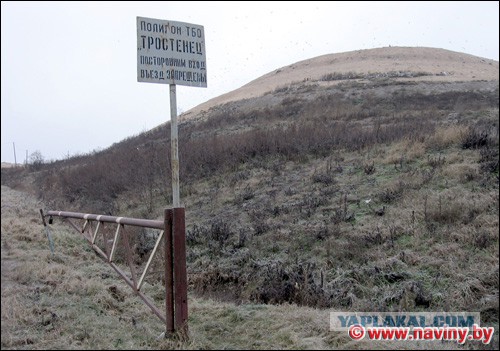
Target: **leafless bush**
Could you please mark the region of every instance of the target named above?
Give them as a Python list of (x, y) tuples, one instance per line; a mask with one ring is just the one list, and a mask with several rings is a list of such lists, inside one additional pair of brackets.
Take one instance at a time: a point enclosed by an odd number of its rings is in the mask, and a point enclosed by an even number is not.
[(42, 154), (39, 150), (37, 150), (30, 154), (29, 163), (30, 169), (34, 171), (39, 171), (42, 167), (44, 164), (44, 158)]
[(231, 227), (228, 223), (221, 219), (215, 219), (211, 224), (210, 228), (208, 232), (208, 237), (213, 241), (218, 244), (219, 248), (222, 248), (226, 244), (228, 240), (233, 234)]
[(268, 304), (269, 303), (279, 304), (284, 303), (296, 303), (300, 305), (319, 307), (328, 307), (331, 303), (328, 295), (321, 283), (321, 279), (317, 280), (314, 276), (318, 271), (314, 264), (309, 263), (286, 266), (279, 262), (270, 262), (260, 268), (258, 272), (260, 284), (251, 295), (251, 299), (256, 302)]
[(322, 197), (312, 195), (308, 195), (303, 198), (303, 199), (300, 204), (300, 212), (306, 216), (304, 217), (311, 217), (315, 212), (317, 208), (321, 206), (326, 204), (326, 199)]
[(384, 240), (384, 237), (383, 237), (379, 227), (377, 227), (377, 229), (362, 236), (362, 241), (365, 247), (371, 247), (369, 246), (379, 245), (383, 244)]
[(436, 157), (432, 157), (431, 155), (428, 155), (427, 160), (427, 164), (433, 169), (434, 169), (438, 168), (444, 165), (446, 161), (446, 158), (440, 154)]
[(366, 175), (370, 175), (374, 173), (375, 173), (376, 169), (374, 165), (374, 161), (370, 164), (365, 164), (363, 168), (364, 168), (364, 172)]
[(484, 130), (480, 130), (474, 127), (470, 127), (467, 131), (463, 137), (461, 144), (463, 149), (477, 149), (482, 148), (488, 146), (489, 141), (489, 137), (488, 132)]
[(380, 192), (377, 196), (380, 202), (387, 203), (387, 204), (392, 203), (396, 201), (400, 198), (401, 198), (407, 186), (402, 180), (399, 181), (384, 189)]
[(291, 85), (284, 85), (286, 86), (281, 86), (274, 89), (273, 93), (276, 94), (282, 93), (286, 92), (291, 89), (290, 86)]
[(195, 245), (203, 244), (208, 246), (212, 250), (218, 249), (219, 250), (228, 244), (229, 239), (234, 235), (234, 231), (228, 223), (222, 219), (215, 219), (211, 221), (210, 226), (199, 226), (195, 225), (190, 229), (187, 230), (186, 237), (186, 241), (188, 244)]
[(495, 242), (495, 237), (490, 234), (486, 231), (482, 231), (476, 235), (475, 234), (472, 238), (472, 244), (475, 248), (480, 249), (486, 249), (490, 246)]
[(240, 228), (238, 235), (238, 241), (236, 245), (237, 248), (241, 248), (245, 247), (249, 238), (249, 234), (247, 230), (243, 228)]
[(334, 72), (325, 75), (320, 78), (321, 81), (333, 81), (340, 80), (355, 79), (359, 79), (364, 77), (364, 74), (360, 73), (352, 72), (342, 73), (338, 72)]
[(330, 235), (331, 234), (329, 228), (327, 224), (326, 223), (324, 224), (315, 230), (315, 238), (321, 241), (326, 240)]
[(203, 228), (195, 224), (191, 229), (187, 229), (186, 234), (186, 241), (188, 245), (195, 245), (200, 244), (204, 242), (206, 238), (205, 233), (206, 235), (206, 230)]
[(253, 197), (254, 199), (255, 194), (254, 190), (249, 186), (246, 186), (243, 191), (240, 193), (238, 203), (242, 203), (252, 199)]
[(241, 171), (239, 172), (233, 173), (230, 180), (230, 184), (233, 185), (234, 185), (241, 181), (247, 180), (249, 177), (249, 176), (248, 172)]
[(330, 185), (335, 183), (335, 178), (333, 174), (323, 172), (321, 173), (314, 173), (312, 177), (313, 182), (316, 183), (320, 183), (326, 185)]
[(499, 151), (498, 147), (485, 147), (480, 150), (480, 158), (479, 162), (480, 164), (480, 168), (483, 173), (497, 173), (498, 175), (499, 169)]
[(425, 169), (421, 171), (421, 178), (422, 176), (421, 183), (423, 185), (430, 183), (434, 177), (436, 172), (434, 167), (430, 169), (426, 170)]
[(270, 226), (266, 223), (265, 218), (266, 218), (266, 214), (260, 211), (253, 211), (249, 213), (250, 219), (254, 233), (255, 236), (259, 236), (262, 235), (267, 232), (270, 228)]

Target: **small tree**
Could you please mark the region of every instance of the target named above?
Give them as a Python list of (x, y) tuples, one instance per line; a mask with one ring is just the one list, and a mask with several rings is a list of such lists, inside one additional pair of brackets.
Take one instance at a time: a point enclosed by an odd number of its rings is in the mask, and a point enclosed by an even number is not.
[(40, 170), (42, 166), (44, 163), (44, 158), (40, 151), (39, 152), (38, 150), (31, 153), (29, 159), (30, 169), (35, 171)]

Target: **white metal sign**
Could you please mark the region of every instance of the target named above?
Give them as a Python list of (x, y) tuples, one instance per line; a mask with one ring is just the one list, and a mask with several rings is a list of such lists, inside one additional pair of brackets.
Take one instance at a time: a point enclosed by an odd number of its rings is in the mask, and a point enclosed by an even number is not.
[(137, 82), (143, 82), (181, 85), (199, 87), (207, 87), (206, 55), (205, 50), (204, 27), (200, 25), (165, 20), (137, 17)]

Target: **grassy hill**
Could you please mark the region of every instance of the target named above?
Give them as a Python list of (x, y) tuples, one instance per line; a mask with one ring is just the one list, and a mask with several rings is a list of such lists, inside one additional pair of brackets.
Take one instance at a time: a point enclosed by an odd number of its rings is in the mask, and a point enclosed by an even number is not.
[[(479, 311), (483, 324), (498, 327), (498, 202), (499, 198), (498, 147), (498, 62), (439, 49), (423, 48), (382, 48), (319, 57), (276, 70), (234, 91), (204, 103), (180, 116), (179, 147), (181, 170), (181, 202), (186, 208), (189, 288), (194, 341), (176, 346), (190, 348), (372, 348), (372, 344), (354, 343), (328, 331), (327, 320), (328, 311)], [(2, 185), (36, 194), (44, 208), (157, 219), (171, 200), (169, 160), (169, 123), (120, 142), (103, 151), (24, 169), (2, 169)], [(254, 332), (250, 338), (232, 342), (229, 335), (242, 332), (251, 318), (264, 325), (251, 325), (252, 330), (271, 329), (271, 333)], [(22, 248), (34, 248), (31, 242), (16, 235), (2, 217), (2, 251), (12, 233)], [(130, 299), (99, 307), (107, 315), (122, 316), (114, 310), (127, 311)], [(65, 241), (59, 246), (66, 265), (73, 262)], [(104, 284), (87, 290), (91, 296), (109, 284), (89, 279), (87, 284)], [(137, 256), (149, 247), (141, 239), (136, 241)], [(161, 347), (148, 336), (140, 347)], [(7, 341), (2, 327), (2, 347), (16, 347)], [(90, 347), (90, 339), (84, 336), (79, 347)], [(48, 289), (41, 296), (48, 299), (57, 294)], [(430, 344), (409, 344), (397, 347), (426, 347)], [(28, 276), (23, 282), (31, 287), (34, 280)], [(211, 339), (210, 335), (227, 335), (222, 339)], [(133, 344), (118, 344), (113, 347), (128, 348)], [(293, 320), (289, 328), (280, 319)], [(48, 266), (62, 264), (48, 260)], [(471, 343), (465, 347), (482, 347)], [(440, 346), (455, 348), (456, 344)]]

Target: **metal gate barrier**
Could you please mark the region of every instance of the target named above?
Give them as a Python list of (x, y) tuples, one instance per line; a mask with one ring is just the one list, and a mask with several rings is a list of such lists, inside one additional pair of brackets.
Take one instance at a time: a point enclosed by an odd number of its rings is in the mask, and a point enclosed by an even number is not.
[[(46, 217), (50, 218), (47, 223), (52, 224), (54, 217), (62, 217), (88, 241), (94, 251), (114, 269), (153, 312), (157, 316), (165, 323), (166, 329), (165, 336), (171, 335), (176, 332), (182, 332), (186, 337), (188, 330), (187, 277), (186, 264), (185, 208), (180, 207), (165, 209), (163, 221), (80, 213), (60, 211), (47, 211), (46, 215), (40, 208), (43, 225), (47, 227)], [(165, 277), (165, 297), (166, 307), (165, 314), (159, 309), (154, 304), (141, 290), (145, 277), (149, 270), (154, 256), (158, 252), (160, 243), (164, 237)], [(129, 236), (126, 230), (125, 226), (131, 226), (156, 229), (162, 230), (156, 240), (155, 245), (140, 277), (138, 277), (133, 261)], [(122, 240), (125, 250), (127, 263), (130, 269), (131, 278), (114, 262), (118, 244)], [(104, 252), (96, 243), (100, 230), (104, 227), (104, 223), (116, 223), (116, 230), (112, 240), (107, 239), (105, 232), (101, 230), (105, 246)], [(80, 228), (72, 219), (78, 219), (85, 220)], [(112, 241), (112, 247), (108, 245), (108, 241)]]

